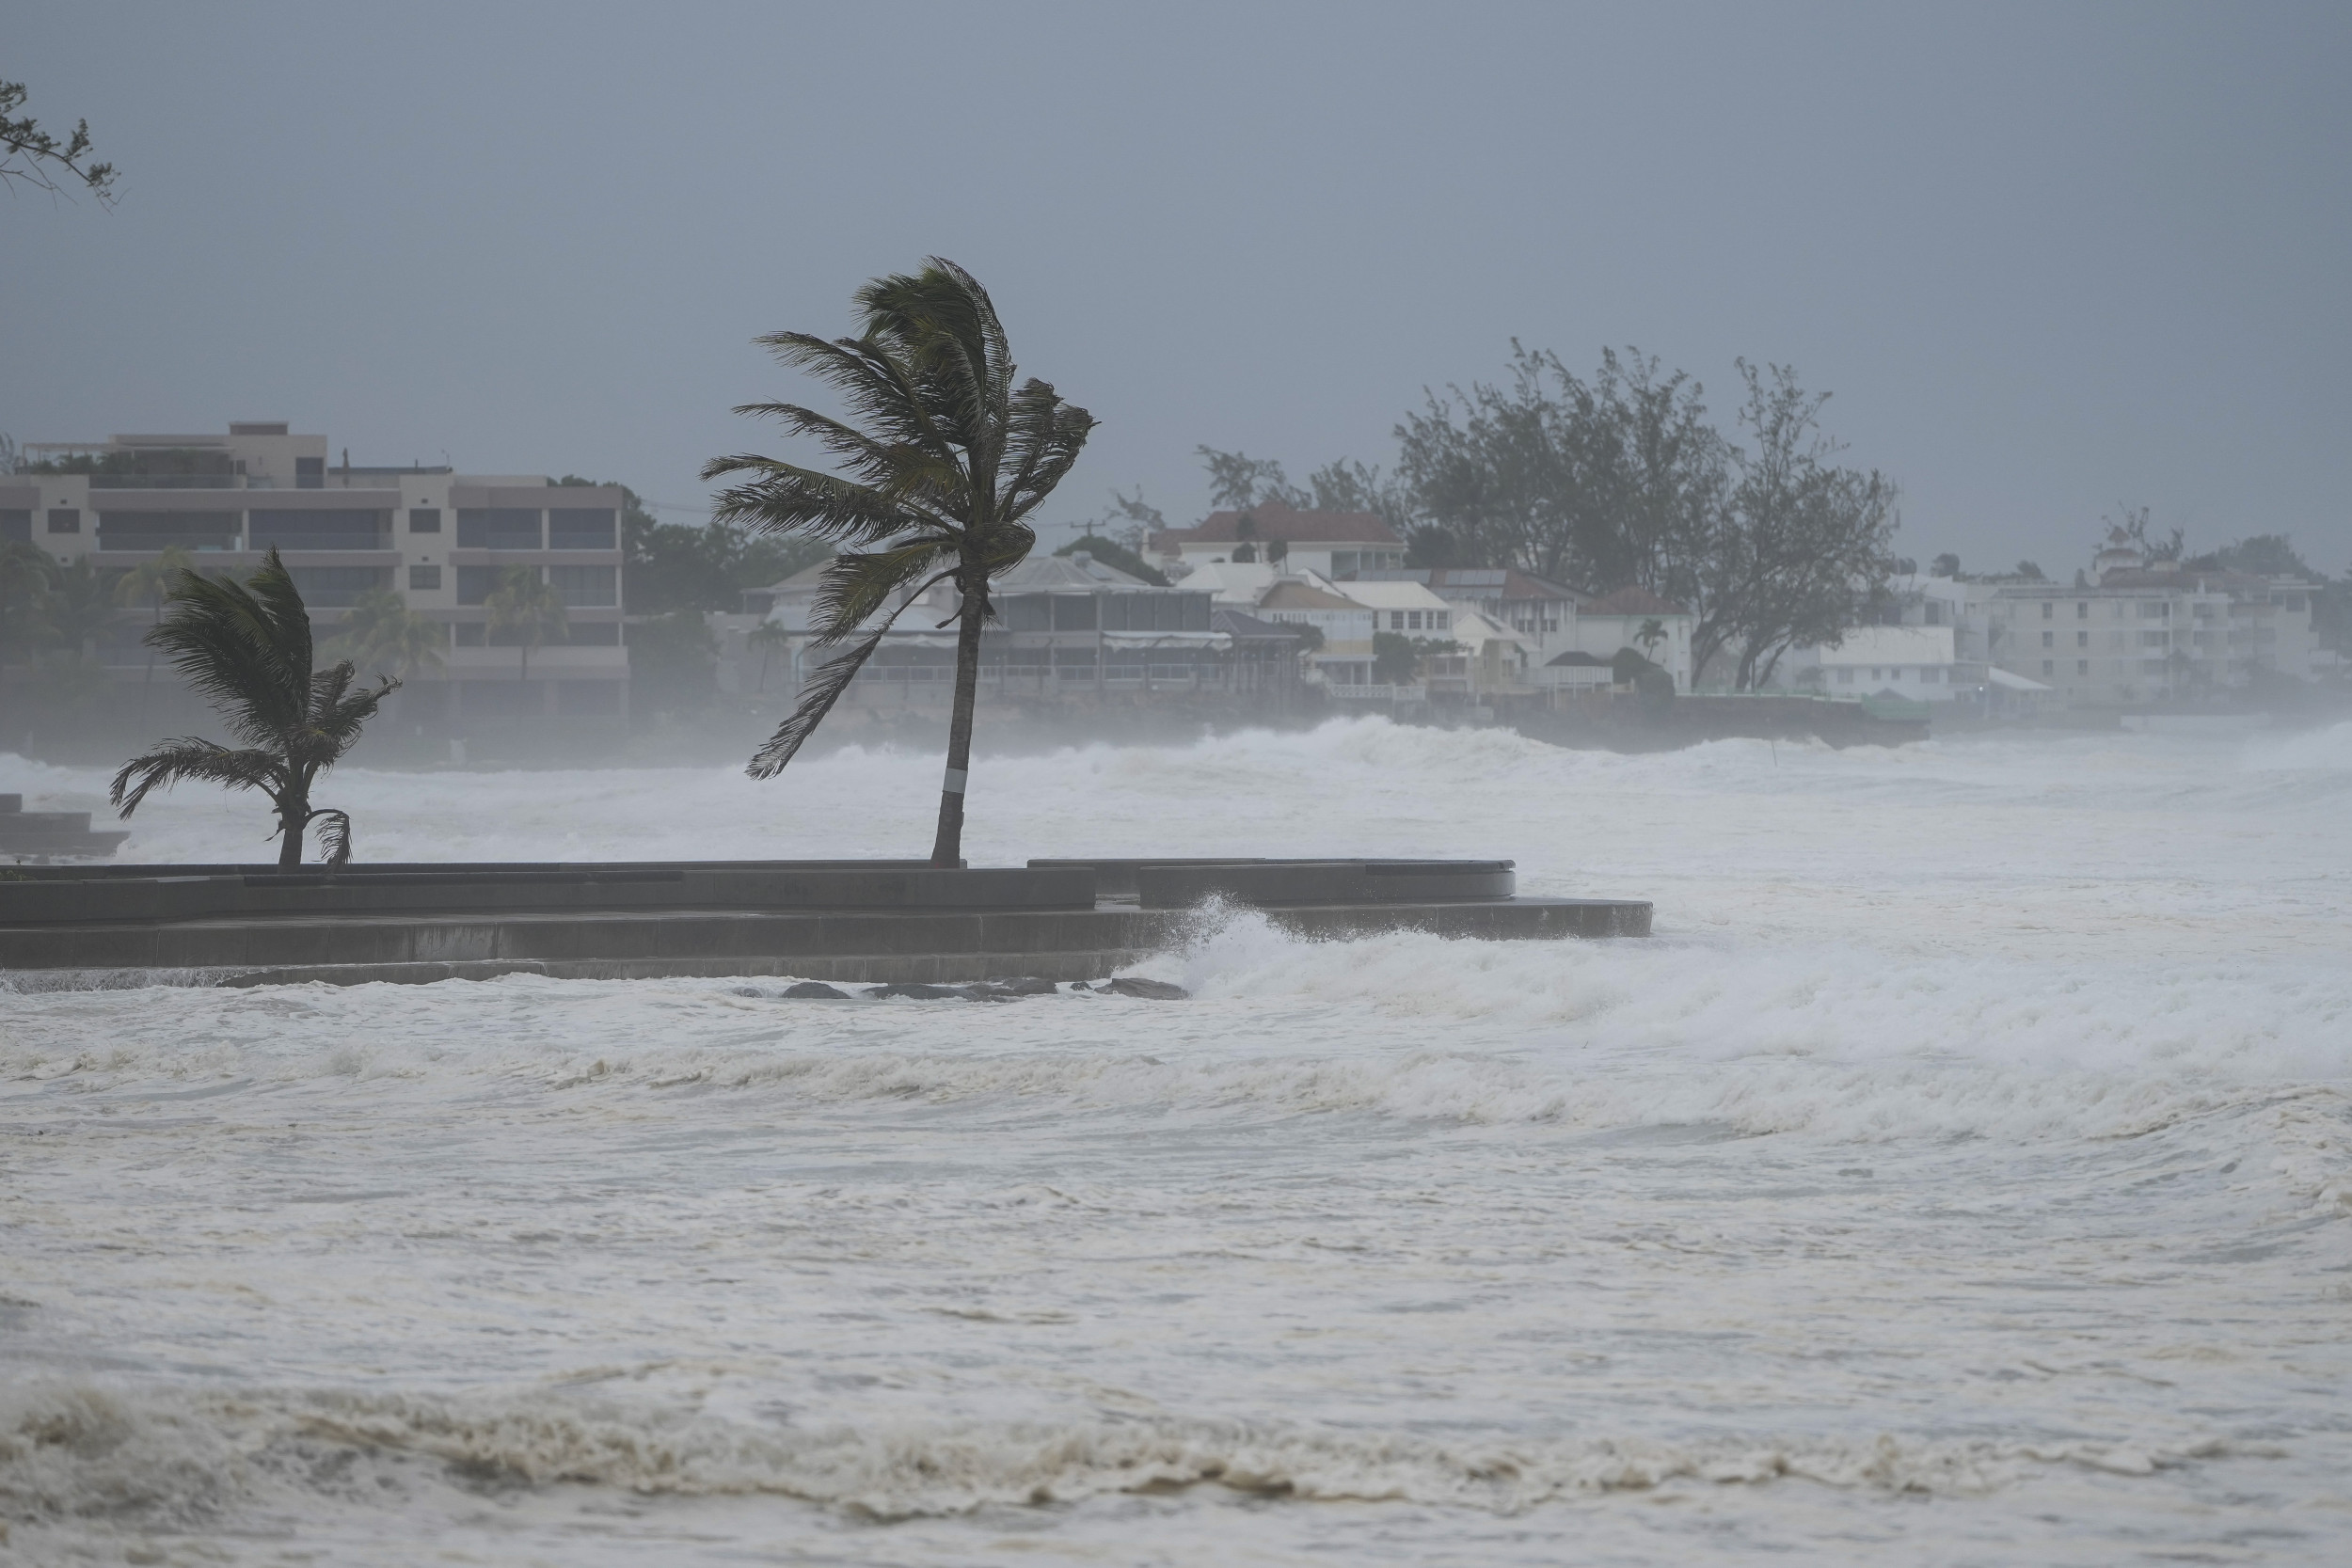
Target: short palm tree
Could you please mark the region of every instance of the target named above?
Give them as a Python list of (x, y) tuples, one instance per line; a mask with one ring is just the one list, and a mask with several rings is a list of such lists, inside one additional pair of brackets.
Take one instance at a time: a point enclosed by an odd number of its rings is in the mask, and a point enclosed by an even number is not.
[(358, 667), (393, 675), (405, 680), (419, 670), (440, 667), (449, 635), (445, 625), (423, 612), (410, 610), (401, 596), (391, 589), (374, 589), (362, 594), (346, 612), (323, 650), (332, 656), (350, 658)]
[(312, 809), (309, 797), (313, 783), (349, 750), (386, 695), (400, 684), (388, 676), (373, 688), (354, 690), (354, 667), (347, 660), (314, 671), (311, 626), (302, 600), (274, 547), (247, 585), (182, 571), (167, 593), (168, 610), (146, 637), (221, 713), (242, 750), (189, 736), (168, 740), (125, 765), (112, 782), (110, 799), (127, 819), (151, 791), (186, 779), (215, 783), (232, 789), (260, 789), (268, 795), (278, 815), (281, 869), (299, 866), (304, 836), (312, 821), (323, 821), (319, 839), (328, 863), (340, 866), (350, 858), (350, 820), (341, 810)]
[(919, 274), (876, 277), (855, 295), (864, 328), (860, 337), (834, 341), (785, 331), (758, 339), (785, 365), (807, 371), (839, 391), (855, 424), (789, 404), (749, 404), (737, 413), (776, 418), (790, 434), (816, 438), (848, 472), (832, 475), (756, 454), (714, 459), (702, 477), (751, 476), (718, 496), (713, 516), (757, 531), (806, 535), (836, 546), (817, 602), (816, 645), (856, 642), (817, 669), (793, 713), (748, 765), (754, 778), (780, 773), (823, 720), (905, 609), (939, 582), (951, 582), (960, 597), (956, 687), (932, 864), (958, 864), (983, 625), (991, 617), (989, 580), (1026, 559), (1036, 536), (1025, 521), (1073, 464), (1096, 420), (1036, 378), (1016, 385), (1007, 338), (985, 289), (960, 265), (933, 257)]
[(554, 585), (542, 579), (533, 567), (510, 565), (501, 575), (497, 587), (486, 598), (488, 638), (494, 641), (505, 634), (514, 634), (521, 650), (519, 680), (528, 681), (528, 661), (532, 650), (567, 632), (566, 610), (560, 592)]

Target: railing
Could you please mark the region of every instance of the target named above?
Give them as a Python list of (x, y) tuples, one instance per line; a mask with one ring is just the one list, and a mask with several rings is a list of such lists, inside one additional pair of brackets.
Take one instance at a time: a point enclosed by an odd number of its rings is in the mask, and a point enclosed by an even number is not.
[(1411, 703), (1426, 701), (1427, 687), (1419, 685), (1368, 684), (1350, 684), (1329, 683), (1327, 689), (1329, 694), (1336, 699)]
[(89, 490), (155, 489), (235, 489), (244, 487), (244, 476), (232, 474), (143, 474), (94, 473), (87, 476)]
[(281, 531), (255, 526), (250, 532), (250, 548), (257, 553), (274, 546), (282, 551), (382, 551), (393, 548), (390, 533), (331, 532), (327, 533)]
[(97, 536), (97, 547), (102, 551), (132, 553), (157, 553), (173, 546), (191, 551), (234, 551), (241, 547), (236, 535), (158, 534), (148, 532), (127, 533), (120, 531), (101, 530)]

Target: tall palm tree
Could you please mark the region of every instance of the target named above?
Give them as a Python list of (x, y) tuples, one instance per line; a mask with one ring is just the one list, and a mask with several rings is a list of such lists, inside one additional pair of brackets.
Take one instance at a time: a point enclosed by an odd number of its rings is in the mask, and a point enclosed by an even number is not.
[(395, 591), (378, 588), (361, 594), (342, 619), (323, 650), (332, 656), (350, 658), (356, 665), (405, 679), (420, 670), (441, 667), (449, 636), (446, 626), (424, 612), (411, 610)]
[(504, 633), (515, 633), (521, 650), (520, 681), (528, 682), (528, 660), (532, 650), (567, 631), (566, 610), (560, 591), (541, 578), (535, 569), (526, 566), (509, 566), (501, 575), (498, 586), (486, 598), (488, 638), (494, 641)]
[[(160, 622), (163, 605), (176, 573), (194, 569), (194, 560), (183, 547), (173, 544), (123, 574), (115, 583), (114, 595), (116, 604), (128, 607), (144, 603), (150, 607), (151, 621)], [(141, 708), (144, 713), (151, 686), (155, 658), (151, 647), (143, 680)]]
[(397, 680), (388, 677), (372, 689), (353, 689), (354, 669), (348, 660), (316, 671), (308, 610), (274, 547), (247, 585), (182, 571), (167, 593), (169, 610), (147, 636), (188, 682), (215, 705), (242, 750), (190, 736), (167, 740), (125, 765), (112, 782), (110, 799), (127, 819), (151, 791), (188, 778), (266, 793), (278, 816), (281, 870), (299, 866), (304, 834), (312, 821), (321, 819), (320, 843), (329, 864), (342, 865), (351, 855), (348, 814), (310, 806), (311, 784), (347, 752)]
[(818, 646), (858, 641), (817, 670), (794, 712), (753, 758), (747, 771), (760, 779), (780, 773), (821, 721), (907, 606), (944, 580), (960, 595), (957, 673), (947, 760), (931, 863), (942, 867), (959, 863), (982, 626), (992, 614), (989, 581), (1027, 557), (1036, 536), (1025, 521), (1073, 464), (1096, 420), (1038, 379), (1016, 384), (1007, 337), (985, 289), (954, 262), (931, 257), (919, 274), (873, 278), (854, 296), (865, 328), (858, 338), (831, 340), (784, 331), (758, 339), (783, 364), (808, 372), (837, 389), (857, 424), (788, 404), (747, 404), (737, 413), (776, 418), (791, 435), (814, 437), (848, 472), (834, 475), (749, 453), (712, 460), (702, 476), (751, 475), (718, 496), (713, 516), (757, 531), (808, 535), (837, 546), (816, 604)]

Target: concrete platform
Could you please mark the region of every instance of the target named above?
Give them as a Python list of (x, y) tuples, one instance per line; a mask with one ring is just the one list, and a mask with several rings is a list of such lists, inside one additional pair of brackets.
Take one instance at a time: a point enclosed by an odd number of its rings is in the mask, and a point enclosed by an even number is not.
[(1651, 907), (1644, 902), (1515, 897), (1509, 862), (1127, 862), (1105, 865), (1102, 897), (1091, 861), (951, 871), (902, 864), (696, 863), (669, 866), (371, 867), (359, 874), (277, 873), (274, 868), (145, 868), (148, 877), (53, 875), (0, 882), (0, 966), (17, 990), (133, 984), (411, 983), (529, 972), (581, 979), (772, 974), (837, 981), (940, 983), (1006, 978), (1093, 979), (1183, 942), (1202, 927), (1201, 899), (1258, 907), (1272, 923), (1309, 939), (1335, 940), (1405, 929), (1494, 941), (1647, 936)]

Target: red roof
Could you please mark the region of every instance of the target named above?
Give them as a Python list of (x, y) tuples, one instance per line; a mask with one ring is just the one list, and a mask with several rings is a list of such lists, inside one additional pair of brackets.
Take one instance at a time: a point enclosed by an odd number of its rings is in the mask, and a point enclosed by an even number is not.
[(1597, 615), (1681, 615), (1689, 613), (1686, 610), (1637, 586), (1627, 586), (1579, 607), (1581, 613)]
[[(1248, 537), (1260, 541), (1280, 540), (1288, 543), (1360, 544), (1399, 546), (1405, 542), (1375, 514), (1295, 510), (1278, 502), (1265, 502), (1242, 512), (1224, 510), (1214, 512), (1197, 528), (1161, 531), (1152, 535), (1152, 547), (1167, 553), (1184, 544), (1232, 544)], [(1239, 531), (1240, 519), (1246, 515), (1254, 519), (1254, 531), (1247, 536)]]

